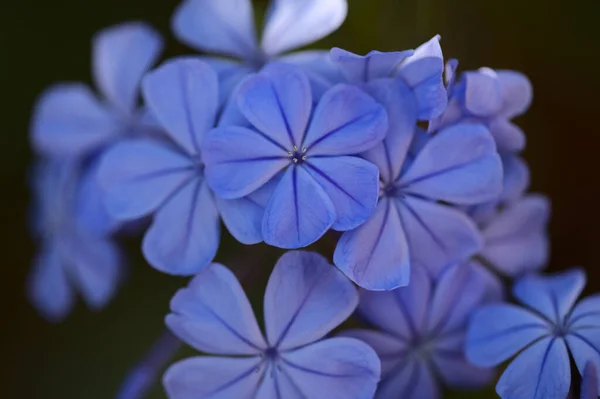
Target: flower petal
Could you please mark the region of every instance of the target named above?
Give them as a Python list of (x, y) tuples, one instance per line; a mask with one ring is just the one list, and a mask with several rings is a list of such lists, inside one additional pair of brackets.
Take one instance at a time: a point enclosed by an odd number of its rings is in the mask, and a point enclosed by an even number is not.
[(251, 399), (259, 384), (263, 374), (261, 371), (264, 369), (263, 361), (258, 357), (242, 358), (196, 357), (180, 361), (171, 366), (166, 372), (163, 378), (163, 383), (169, 399), (228, 399), (232, 398)]
[(600, 383), (597, 371), (597, 367), (593, 363), (589, 362), (585, 368), (583, 375), (581, 389), (581, 399), (597, 399), (600, 395)]
[(440, 399), (442, 396), (437, 382), (428, 365), (422, 361), (417, 360), (412, 355), (399, 364), (396, 370), (393, 370), (380, 384), (379, 390), (376, 397), (378, 399), (421, 399), (425, 398), (432, 399)]
[(544, 267), (549, 257), (549, 238), (546, 230), (550, 213), (550, 204), (546, 196), (536, 195), (528, 195), (505, 208), (483, 228), (483, 234), (485, 241), (485, 246), (481, 254), (484, 258), (490, 262), (501, 272), (509, 276), (518, 276)]
[(53, 86), (41, 95), (36, 106), (32, 123), (32, 141), (36, 150), (44, 154), (57, 155), (79, 155), (88, 153), (102, 146), (120, 134), (122, 129), (114, 113), (97, 99), (92, 91), (86, 85), (75, 83), (66, 83)]
[(408, 349), (405, 341), (391, 335), (377, 331), (358, 329), (353, 329), (351, 330), (344, 330), (338, 335), (340, 336), (358, 339), (369, 345), (377, 354), (381, 362), (382, 374), (384, 376), (393, 369), (393, 368), (399, 361), (405, 357)]
[(530, 275), (523, 277), (516, 282), (513, 288), (513, 294), (517, 300), (539, 312), (554, 323), (558, 324), (562, 324), (564, 319), (571, 310), (577, 299), (581, 293), (586, 283), (586, 275), (584, 270), (579, 268), (575, 268), (548, 276)]
[[(600, 366), (600, 336), (598, 328), (582, 328), (580, 327), (566, 336), (567, 344), (579, 371), (585, 377), (586, 369), (587, 365), (592, 364), (597, 367)], [(600, 385), (596, 376), (596, 389), (600, 390)]]
[(321, 238), (333, 224), (337, 217), (333, 203), (324, 190), (308, 173), (303, 166), (291, 166), (285, 172), (266, 207), (262, 227), (263, 239), (267, 244), (288, 249), (305, 247)]
[(241, 286), (233, 273), (223, 266), (215, 263), (200, 272), (190, 283), (187, 288), (180, 289), (171, 300), (171, 309), (172, 313), (167, 316), (166, 323), (170, 330), (183, 341), (197, 349), (212, 354), (245, 355), (257, 354), (266, 348), (264, 339), (259, 329), (250, 304)]
[(264, 376), (254, 398), (267, 399), (305, 399), (305, 397), (295, 384), (279, 365), (271, 363), (265, 371)]
[(309, 156), (322, 155), (348, 155), (357, 154), (372, 148), (383, 140), (388, 128), (388, 119), (385, 109), (363, 91), (356, 87), (340, 84), (327, 91), (321, 99), (314, 112), (310, 126), (304, 140), (303, 147), (307, 148)]
[(485, 306), (474, 312), (470, 320), (467, 336), (466, 355), (469, 361), (478, 366), (486, 367), (498, 365), (535, 341), (551, 334), (551, 326), (532, 312), (514, 305), (502, 304)]
[(257, 131), (241, 127), (229, 126), (211, 130), (203, 143), (202, 157), (205, 164), (205, 174), (208, 183), (218, 196), (225, 199), (231, 199), (240, 198), (253, 192), (269, 181), (286, 166), (292, 164), (291, 160), (282, 148)]
[(408, 153), (411, 146), (417, 139), (416, 133), (417, 127), (417, 108), (416, 99), (406, 84), (400, 79), (377, 79), (366, 85), (367, 92), (387, 110), (389, 128), (384, 141), (362, 155), (363, 157), (377, 165), (383, 182), (389, 184), (397, 180), (403, 167), (406, 163)]
[(133, 220), (147, 215), (159, 208), (174, 192), (196, 175), (195, 167), (189, 159), (158, 142), (147, 140), (131, 140), (121, 142), (108, 150), (103, 156), (100, 162), (98, 177), (103, 188), (106, 207), (109, 214), (120, 220)]
[(257, 53), (257, 49), (252, 2), (248, 0), (185, 0), (178, 7), (173, 15), (171, 22), (172, 29), (176, 37), (181, 41), (190, 46), (203, 51), (238, 57), (245, 59), (252, 59)]
[(502, 99), (499, 82), (495, 71), (489, 68), (481, 68), (476, 71), (468, 71), (463, 73), (463, 77), (465, 85), (465, 107), (468, 112), (476, 116), (483, 117), (491, 116), (497, 113), (500, 109), (502, 105)]
[(151, 265), (160, 271), (174, 275), (193, 275), (210, 264), (217, 252), (220, 240), (220, 219), (212, 193), (206, 184), (199, 179), (193, 179), (181, 189), (157, 211), (152, 224), (144, 238), (142, 248), (145, 257)]
[(355, 288), (343, 275), (329, 264), (326, 259), (317, 253), (301, 251), (292, 251), (284, 254), (277, 263), (271, 275), (265, 292), (264, 309), (266, 333), (270, 346), (283, 350), (299, 347), (320, 339), (350, 316), (357, 306), (358, 296)]
[(48, 243), (35, 258), (32, 270), (28, 279), (28, 295), (33, 305), (42, 315), (46, 319), (53, 322), (58, 322), (64, 320), (73, 308), (75, 301), (75, 295), (74, 291), (71, 287), (67, 274), (65, 270), (59, 247), (53, 243)]
[[(240, 62), (240, 61), (223, 58), (207, 56), (198, 56), (197, 59), (205, 63), (217, 73), (219, 84), (219, 103), (221, 107), (229, 101), (237, 104), (232, 97), (234, 92), (243, 80), (255, 71), (247, 65)], [(224, 109), (222, 113), (225, 113)]]
[(344, 233), (337, 244), (334, 255), (334, 263), (345, 275), (360, 286), (372, 290), (388, 290), (407, 285), (409, 281), (409, 271), (410, 264), (408, 246), (403, 227), (398, 212), (390, 199), (382, 197), (379, 202), (373, 214), (366, 222), (355, 229)]
[(439, 200), (460, 204), (476, 204), (497, 198), (501, 192), (502, 184), (502, 169), (501, 160), (496, 151), (496, 147), (492, 137), (489, 132), (483, 125), (459, 124), (443, 130), (431, 139), (419, 153), (408, 171), (401, 177), (399, 184), (403, 191)]
[(93, 40), (93, 73), (97, 85), (109, 102), (114, 105), (127, 115), (131, 115), (136, 108), (139, 100), (139, 89), (143, 76), (158, 59), (163, 49), (163, 41), (159, 33), (151, 26), (143, 22), (129, 22), (105, 29), (96, 34)]
[(412, 56), (408, 57), (400, 66), (398, 70), (398, 74), (413, 90), (416, 96), (419, 107), (419, 120), (431, 120), (441, 115), (444, 111), (447, 105), (448, 97), (443, 80), (444, 63), (442, 51), (439, 42), (441, 36), (437, 35), (427, 42), (417, 48)]
[(516, 125), (502, 118), (497, 118), (488, 123), (488, 127), (497, 144), (498, 150), (503, 153), (515, 153), (520, 152), (526, 147), (526, 142), (525, 133)]
[(503, 100), (503, 106), (501, 112), (502, 115), (507, 118), (511, 118), (523, 114), (529, 107), (531, 103), (533, 95), (533, 89), (530, 81), (525, 75), (517, 71), (505, 70), (498, 70), (497, 73), (498, 79), (500, 83)]
[(510, 202), (517, 200), (526, 192), (529, 187), (530, 181), (530, 172), (527, 164), (521, 157), (514, 155), (501, 155), (504, 173), (503, 182), (503, 191), (499, 201)]
[(329, 398), (341, 399), (350, 397), (358, 399), (369, 399), (373, 397), (380, 377), (380, 362), (374, 350), (364, 343), (356, 339), (339, 337), (329, 339), (283, 354), (281, 365), (284, 371), (308, 399), (315, 399), (322, 398), (325, 391)]
[[(279, 60), (300, 67), (308, 76), (311, 83), (311, 87), (319, 86), (323, 87), (327, 84), (341, 83), (343, 78), (336, 64), (332, 61), (329, 51), (321, 50), (309, 50), (292, 53), (277, 58)], [(316, 97), (313, 89), (313, 99), (317, 98)], [(320, 93), (317, 100), (324, 94)]]
[(196, 59), (190, 57), (171, 60), (147, 75), (143, 81), (143, 88), (144, 98), (148, 106), (166, 130), (167, 134), (190, 155), (199, 155), (202, 141), (206, 133), (215, 125), (218, 107), (219, 89), (217, 75), (208, 65)]
[(409, 249), (412, 259), (418, 261), (426, 267), (433, 276), (437, 276), (444, 267), (465, 260), (479, 252), (483, 247), (483, 240), (476, 226), (468, 216), (458, 210), (450, 207), (411, 196), (407, 196), (402, 200), (395, 200), (409, 245)]
[(548, 399), (563, 399), (568, 395), (571, 379), (569, 358), (564, 340), (560, 338), (548, 337), (538, 342), (521, 353), (508, 367), (502, 375), (496, 387), (496, 392), (503, 398), (510, 399), (515, 398)]
[(319, 157), (309, 158), (305, 163), (308, 172), (325, 191), (333, 203), (337, 214), (337, 219), (332, 228), (339, 231), (344, 231), (354, 229), (367, 221), (373, 212), (377, 204), (379, 193), (379, 172), (377, 167), (371, 163), (357, 157), (343, 156), (336, 157)]
[(291, 151), (294, 146), (301, 148), (302, 141), (312, 110), (312, 98), (309, 80), (299, 67), (282, 63), (273, 63), (268, 65), (259, 73), (246, 80), (241, 86), (238, 96), (238, 105), (243, 115), (260, 131), (287, 151)]
[(351, 83), (364, 83), (375, 79), (391, 77), (392, 73), (398, 68), (399, 64), (414, 53), (412, 50), (397, 52), (388, 52), (372, 51), (365, 56), (361, 56), (339, 48), (335, 47), (330, 52), (331, 58), (337, 65), (346, 79)]
[(345, 20), (347, 13), (347, 0), (277, 0), (273, 4), (266, 22), (262, 42), (262, 49), (267, 55), (272, 56), (312, 43), (328, 35), (339, 28)]
[(574, 308), (568, 319), (568, 323), (574, 330), (582, 327), (587, 327), (598, 326), (600, 329), (600, 294), (596, 294), (585, 298), (578, 303)]

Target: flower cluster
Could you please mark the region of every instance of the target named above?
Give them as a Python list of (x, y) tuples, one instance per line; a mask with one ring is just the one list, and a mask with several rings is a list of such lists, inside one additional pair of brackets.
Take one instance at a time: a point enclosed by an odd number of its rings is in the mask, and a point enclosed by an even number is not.
[[(58, 322), (69, 315), (77, 293), (95, 310), (107, 304), (115, 293), (127, 267), (117, 241), (120, 234), (143, 234), (142, 251), (149, 265), (166, 274), (193, 277), (173, 298), (166, 324), (171, 333), (139, 367), (135, 368), (117, 397), (124, 399), (141, 398), (181, 341), (207, 354), (177, 362), (164, 373), (163, 384), (169, 399), (208, 398), (399, 398), (434, 399), (443, 397), (443, 389), (477, 389), (493, 382), (497, 365), (518, 354), (502, 375), (495, 390), (504, 399), (565, 398), (578, 373), (571, 373), (569, 352), (583, 378), (580, 391), (585, 399), (598, 397), (600, 358), (600, 298), (594, 295), (574, 305), (585, 284), (585, 274), (579, 269), (548, 277), (538, 273), (547, 265), (549, 202), (543, 195), (528, 193), (529, 170), (521, 156), (526, 136), (511, 120), (528, 110), (532, 97), (532, 87), (523, 73), (485, 68), (457, 74), (457, 60), (444, 60), (438, 35), (413, 50), (356, 54), (339, 48), (290, 52), (320, 39), (339, 28), (347, 15), (347, 0), (273, 0), (266, 15), (262, 38), (257, 40), (251, 0), (183, 0), (174, 13), (171, 26), (177, 39), (203, 53), (158, 61), (164, 44), (159, 33), (142, 21), (107, 28), (93, 38), (93, 75), (100, 96), (81, 83), (56, 84), (42, 95), (34, 113), (31, 140), (40, 160), (34, 171), (33, 229), (41, 247), (28, 286), (32, 302), (47, 319)], [(262, 332), (238, 278), (226, 267), (215, 262), (223, 227), (241, 244), (270, 246), (288, 250), (276, 264), (265, 290)], [(355, 312), (364, 326), (328, 335)], [(319, 241), (331, 251), (323, 255), (299, 250)], [(508, 303), (511, 294), (528, 309)]]

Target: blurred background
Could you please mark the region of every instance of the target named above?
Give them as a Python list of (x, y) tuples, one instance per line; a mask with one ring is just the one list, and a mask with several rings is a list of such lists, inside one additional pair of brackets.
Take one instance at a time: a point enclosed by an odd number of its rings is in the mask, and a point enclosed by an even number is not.
[[(0, 6), (1, 84), (4, 108), (1, 114), (0, 156), (2, 225), (0, 241), (3, 245), (1, 302), (0, 354), (3, 366), (0, 383), (3, 397), (31, 399), (111, 399), (122, 378), (163, 331), (170, 296), (186, 281), (159, 274), (145, 264), (137, 250), (131, 250), (132, 265), (129, 279), (114, 301), (101, 313), (90, 312), (80, 304), (66, 322), (59, 325), (48, 324), (35, 313), (25, 298), (25, 281), (35, 248), (29, 237), (26, 225), (29, 197), (26, 176), (32, 157), (28, 142), (29, 118), (36, 96), (54, 81), (90, 81), (90, 38), (97, 30), (122, 21), (144, 19), (160, 29), (167, 38), (166, 56), (193, 52), (177, 43), (170, 35), (168, 22), (177, 0), (4, 0)], [(532, 109), (517, 121), (527, 134), (528, 144), (525, 156), (532, 169), (532, 190), (551, 196), (553, 207), (551, 227), (552, 247), (551, 270), (582, 264), (588, 271), (588, 292), (600, 290), (600, 166), (600, 131), (596, 124), (600, 115), (600, 75), (598, 71), (600, 1), (504, 0), (500, 2), (475, 0), (349, 0), (349, 16), (343, 27), (318, 45), (323, 48), (339, 46), (362, 54), (372, 49), (391, 50), (414, 48), (437, 33), (441, 34), (445, 56), (459, 58), (461, 70), (475, 69), (481, 66), (521, 70), (533, 81), (535, 97)], [(275, 257), (263, 257), (265, 263), (251, 266), (261, 269), (255, 283), (246, 283), (250, 292), (261, 292)], [(230, 265), (239, 256), (225, 242), (217, 259)], [(150, 399), (165, 398), (158, 383)], [(457, 394), (453, 397), (495, 397), (490, 392), (477, 395)], [(265, 10), (266, 0), (255, 1), (259, 10)]]

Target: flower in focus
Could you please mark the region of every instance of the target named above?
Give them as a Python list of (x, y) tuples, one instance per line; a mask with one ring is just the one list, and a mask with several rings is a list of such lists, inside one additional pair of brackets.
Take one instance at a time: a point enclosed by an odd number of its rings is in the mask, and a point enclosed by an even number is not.
[(387, 116), (385, 110), (369, 96), (353, 86), (337, 85), (326, 92), (314, 108), (310, 84), (305, 74), (296, 67), (274, 62), (243, 83), (237, 98), (238, 108), (252, 126), (222, 126), (211, 131), (204, 142), (202, 155), (206, 166), (207, 182), (217, 195), (225, 199), (242, 198), (265, 186), (270, 187), (270, 193), (262, 221), (262, 237), (267, 244), (283, 248), (297, 248), (306, 246), (317, 240), (330, 228), (341, 231), (355, 228), (368, 219), (376, 205), (379, 187), (377, 166), (354, 155), (374, 147), (382, 140), (387, 130)]
[(231, 357), (202, 356), (183, 360), (168, 368), (163, 380), (168, 396), (172, 399), (206, 398), (221, 399), (252, 397), (259, 399), (292, 398), (321, 398), (344, 399), (348, 398), (367, 399), (372, 397), (379, 379), (380, 363), (373, 349), (359, 340), (339, 337), (321, 340), (328, 333), (348, 317), (356, 308), (358, 296), (353, 285), (321, 256), (312, 252), (292, 251), (283, 255), (277, 263), (268, 282), (264, 298), (265, 337), (261, 332), (242, 288), (233, 274), (222, 265), (214, 264), (197, 275), (186, 288), (179, 291), (171, 302), (172, 313), (165, 320), (173, 333), (185, 342), (203, 352)]
[(60, 321), (66, 317), (74, 306), (76, 291), (80, 294), (89, 307), (96, 309), (104, 307), (115, 293), (122, 276), (122, 258), (118, 248), (111, 240), (107, 232), (99, 232), (88, 229), (81, 216), (88, 204), (90, 180), (94, 178), (90, 173), (83, 173), (78, 162), (69, 159), (62, 161), (55, 160), (40, 162), (34, 170), (33, 188), (35, 197), (32, 219), (33, 231), (41, 249), (34, 261), (28, 284), (28, 294), (35, 307), (50, 321)]
[(478, 388), (490, 383), (494, 373), (492, 369), (473, 366), (465, 358), (463, 349), (468, 318), (472, 312), (484, 303), (498, 300), (500, 293), (487, 284), (487, 277), (480, 270), (465, 264), (450, 267), (443, 272), (437, 281), (433, 281), (421, 266), (411, 268), (411, 282), (409, 286), (390, 291), (373, 291), (361, 290), (358, 314), (376, 330), (359, 329), (346, 331), (342, 335), (361, 339), (375, 349), (382, 362), (382, 379), (375, 397), (379, 399), (397, 398), (410, 399), (432, 399), (441, 398), (440, 383), (453, 388)]
[(265, 64), (272, 60), (276, 60), (300, 66), (308, 75), (313, 85), (328, 86), (336, 76), (333, 66), (329, 59), (328, 51), (307, 51), (285, 54), (292, 50), (307, 45), (328, 35), (339, 28), (345, 20), (347, 13), (347, 0), (273, 0), (267, 13), (265, 25), (261, 41), (257, 43), (253, 9), (251, 0), (184, 0), (173, 15), (172, 28), (177, 38), (194, 48), (218, 55), (203, 57), (218, 73), (222, 91), (221, 103), (225, 101), (237, 84), (246, 76), (261, 69)]
[(471, 319), (466, 344), (467, 358), (473, 363), (483, 367), (495, 366), (518, 354), (505, 370), (496, 387), (497, 393), (504, 399), (530, 398), (535, 399), (561, 399), (567, 396), (571, 382), (569, 350), (581, 375), (590, 361), (597, 369), (600, 363), (600, 295), (594, 295), (575, 303), (584, 287), (586, 279), (584, 270), (574, 269), (569, 271), (549, 276), (528, 275), (518, 280), (513, 289), (513, 296), (527, 307), (508, 304), (487, 305), (475, 312)]
[(388, 290), (407, 285), (409, 281), (411, 260), (425, 265), (435, 276), (447, 265), (464, 261), (482, 248), (482, 239), (476, 225), (462, 212), (437, 201), (455, 204), (477, 204), (494, 198), (500, 193), (502, 176), (501, 163), (492, 137), (484, 126), (472, 124), (454, 125), (430, 137), (416, 127), (417, 105), (414, 96), (410, 96), (410, 88), (400, 80), (387, 78), (374, 81), (367, 86), (368, 92), (387, 108), (390, 128), (384, 141), (361, 156), (377, 165), (380, 172), (380, 196), (376, 210), (366, 223), (342, 235), (334, 254), (334, 263), (350, 278), (362, 287), (373, 290)]

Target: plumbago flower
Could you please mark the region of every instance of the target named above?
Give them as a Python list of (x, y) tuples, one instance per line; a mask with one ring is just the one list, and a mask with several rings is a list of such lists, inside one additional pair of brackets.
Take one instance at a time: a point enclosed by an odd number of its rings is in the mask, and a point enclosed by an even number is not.
[(354, 286), (321, 256), (312, 252), (292, 251), (283, 255), (277, 263), (268, 282), (264, 299), (265, 337), (261, 334), (249, 302), (234, 275), (222, 265), (214, 264), (197, 275), (187, 288), (180, 290), (171, 301), (172, 313), (166, 317), (167, 326), (181, 339), (198, 350), (211, 354), (235, 356), (231, 357), (215, 357), (209, 356), (190, 358), (173, 365), (164, 375), (164, 385), (170, 399), (233, 398), (321, 398), (344, 399), (348, 398), (367, 399), (372, 397), (379, 379), (380, 363), (374, 350), (359, 340), (340, 337), (322, 340), (324, 336), (348, 317), (356, 308), (358, 296)]
[[(195, 58), (182, 58), (172, 60), (147, 75), (143, 82), (143, 92), (146, 103), (164, 129), (169, 140), (152, 140), (145, 138), (124, 140), (111, 148), (102, 159), (99, 172), (100, 181), (103, 187), (106, 206), (113, 216), (122, 220), (134, 220), (153, 213), (155, 218), (143, 241), (143, 251), (146, 258), (155, 268), (171, 274), (186, 275), (192, 274), (207, 266), (216, 254), (220, 239), (220, 213), (233, 235), (240, 241), (249, 244), (258, 243), (262, 239), (246, 231), (252, 231), (251, 220), (240, 215), (249, 206), (235, 202), (221, 207), (226, 201), (216, 202), (204, 176), (204, 160), (201, 153), (204, 135), (216, 124), (218, 108), (219, 85), (216, 74), (208, 65)], [(260, 203), (260, 198), (251, 197), (254, 201)]]
[(64, 83), (53, 86), (42, 97), (37, 106), (32, 133), (32, 141), (34, 146), (40, 153), (61, 156), (83, 155), (93, 153), (115, 140), (131, 135), (138, 134), (149, 128), (143, 109), (138, 107), (139, 87), (142, 77), (162, 53), (163, 43), (159, 33), (147, 24), (140, 22), (130, 22), (108, 28), (100, 32), (94, 37), (92, 59), (94, 80), (103, 98), (99, 98), (83, 83)]
[(36, 256), (28, 284), (28, 294), (35, 307), (43, 316), (52, 321), (60, 321), (66, 317), (74, 306), (77, 291), (88, 305), (95, 310), (104, 307), (115, 293), (122, 276), (122, 258), (117, 247), (108, 237), (107, 232), (91, 231), (83, 221), (81, 214), (85, 212), (89, 196), (89, 180), (95, 178), (89, 173), (82, 175), (81, 168), (78, 162), (72, 159), (62, 161), (51, 160), (40, 163), (35, 170), (34, 185), (35, 202), (32, 222), (34, 233), (41, 247), (40, 253)]
[(494, 374), (492, 369), (473, 366), (465, 358), (463, 348), (469, 315), (480, 305), (498, 300), (500, 293), (487, 284), (487, 277), (478, 270), (467, 265), (453, 266), (445, 270), (437, 281), (433, 281), (419, 264), (411, 268), (411, 282), (409, 286), (390, 291), (381, 292), (361, 290), (358, 311), (359, 315), (378, 330), (357, 329), (344, 332), (342, 335), (361, 339), (375, 349), (382, 362), (382, 379), (375, 397), (379, 399), (432, 399), (441, 398), (440, 383), (455, 388), (479, 388), (490, 382)]
[(522, 398), (541, 399), (565, 398), (569, 391), (571, 376), (569, 356), (569, 350), (580, 373), (584, 374), (585, 366), (591, 362), (597, 368), (600, 364), (600, 295), (594, 295), (575, 303), (585, 284), (586, 278), (583, 270), (574, 269), (569, 271), (545, 277), (534, 275), (525, 276), (514, 285), (513, 295), (528, 308), (507, 304), (488, 305), (475, 312), (471, 319), (466, 344), (466, 356), (472, 363), (485, 367), (497, 365), (519, 353), (502, 375), (496, 387), (497, 393), (504, 399), (518, 399)]
[(461, 262), (482, 249), (482, 239), (475, 224), (463, 212), (438, 202), (443, 201), (456, 204), (475, 204), (494, 198), (500, 193), (502, 176), (501, 164), (492, 136), (484, 126), (472, 124), (457, 125), (443, 130), (430, 137), (420, 135), (416, 126), (417, 108), (415, 97), (411, 95), (409, 87), (400, 80), (387, 78), (371, 82), (366, 88), (374, 97), (385, 103), (389, 118), (389, 130), (384, 141), (361, 156), (377, 165), (380, 172), (380, 191), (377, 209), (366, 223), (343, 234), (335, 250), (334, 263), (350, 278), (362, 287), (373, 290), (390, 290), (409, 283), (411, 259), (427, 266), (435, 276), (448, 264)]
[(177, 9), (172, 20), (172, 28), (176, 36), (183, 42), (197, 49), (227, 57), (232, 57), (237, 60), (218, 57), (203, 57), (218, 73), (222, 88), (222, 103), (239, 82), (246, 76), (261, 69), (269, 61), (275, 59), (300, 66), (308, 73), (312, 83), (327, 87), (336, 77), (335, 71), (329, 59), (327, 51), (306, 51), (283, 55), (291, 50), (307, 45), (326, 36), (339, 28), (345, 20), (347, 13), (347, 0), (273, 0), (268, 11), (261, 42), (257, 42), (254, 18), (251, 0), (184, 0)]
[(306, 246), (317, 240), (330, 228), (341, 231), (355, 228), (368, 219), (376, 205), (379, 187), (377, 167), (368, 161), (352, 155), (372, 148), (382, 140), (387, 130), (387, 117), (385, 109), (358, 88), (347, 85), (338, 85), (327, 91), (313, 109), (311, 87), (305, 74), (296, 67), (275, 62), (267, 66), (259, 73), (245, 81), (240, 89), (237, 101), (239, 110), (251, 124), (251, 128), (239, 126), (223, 126), (213, 130), (207, 136), (203, 145), (203, 159), (205, 163), (207, 182), (217, 195), (225, 199), (234, 199), (246, 196), (268, 184), (272, 187), (262, 220), (262, 237), (266, 243), (283, 248), (297, 248)]
[[(373, 91), (368, 89), (371, 82), (377, 85), (377, 80), (392, 77), (399, 80), (409, 87), (412, 94), (415, 98), (417, 106), (417, 119), (428, 121), (441, 115), (446, 108), (448, 97), (443, 80), (444, 64), (442, 51), (439, 42), (441, 37), (438, 35), (416, 49), (397, 52), (386, 52), (373, 51), (364, 56), (360, 56), (338, 48), (331, 49), (331, 58), (342, 74), (348, 82), (364, 87), (373, 95), (377, 93), (376, 87)], [(375, 96), (377, 100), (386, 105), (386, 98)], [(402, 106), (395, 103), (397, 107)]]

